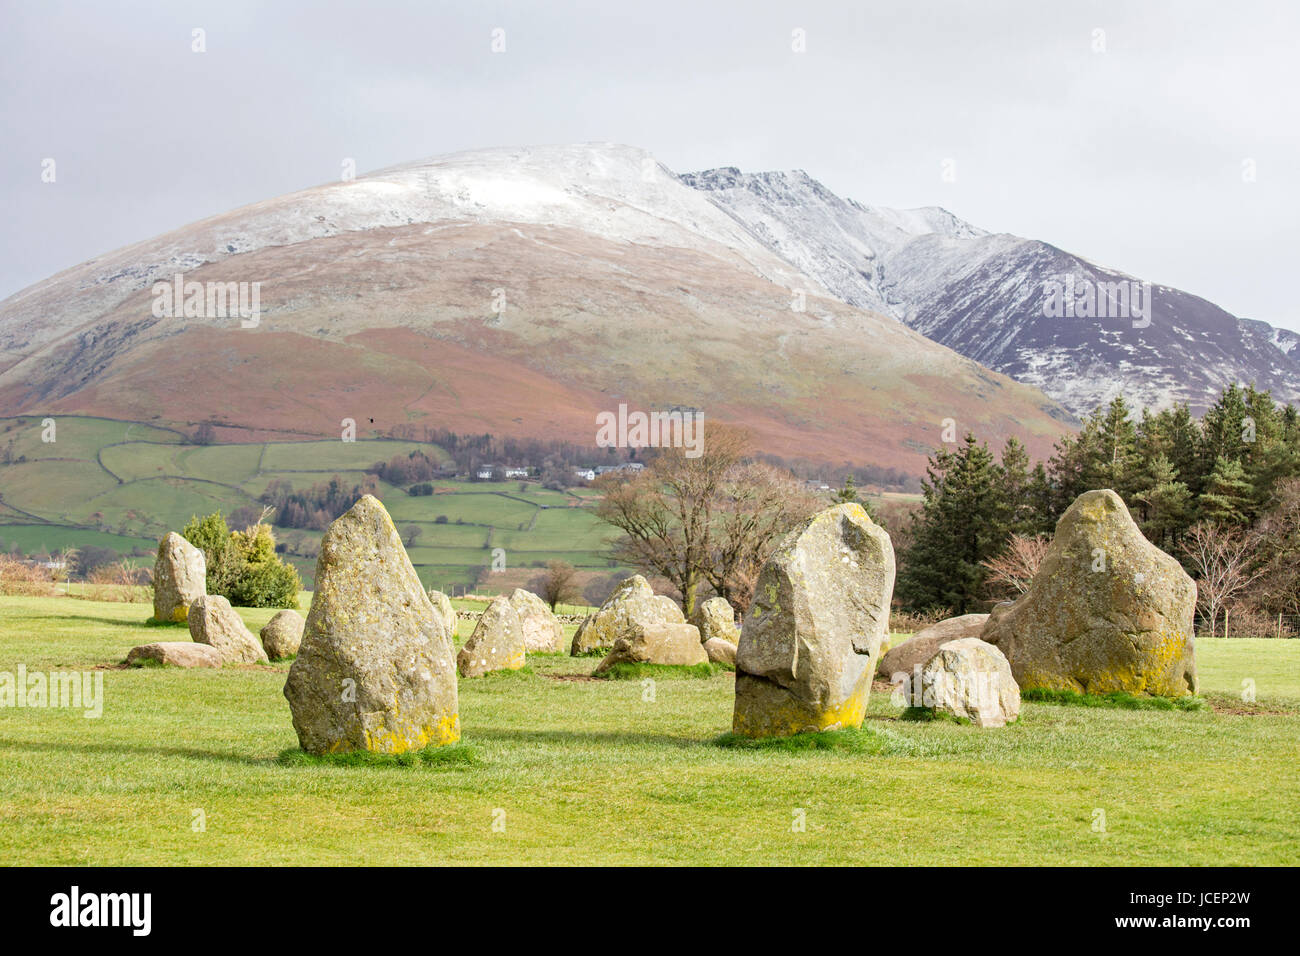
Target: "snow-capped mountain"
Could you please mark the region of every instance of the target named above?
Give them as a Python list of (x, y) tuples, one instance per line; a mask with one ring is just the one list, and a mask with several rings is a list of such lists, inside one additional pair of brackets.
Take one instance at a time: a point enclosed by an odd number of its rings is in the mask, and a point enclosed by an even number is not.
[[(843, 301), (707, 193), (687, 186), (642, 149), (604, 144), (475, 151), (413, 163), (255, 203), (98, 257), (0, 301), (0, 415), (75, 413), (184, 424), (216, 420), (221, 437), (337, 435), (345, 417), (378, 430), (436, 428), (594, 443), (596, 414), (619, 408), (695, 407), (711, 419), (745, 423), (768, 452), (838, 462), (848, 460), (920, 473), (948, 418), (997, 444), (1013, 433), (1042, 455), (1068, 427), (1072, 416), (1038, 390), (988, 370), (878, 311)], [(255, 285), (260, 305), (256, 323), (212, 303)], [(920, 214), (880, 226), (904, 232), (926, 218)]]
[[(681, 181), (708, 195), (772, 251), (846, 302), (890, 314), (931, 338), (988, 367), (1035, 386), (1080, 415), (1120, 392), (1134, 405), (1163, 406), (1183, 400), (1199, 411), (1229, 382), (1254, 383), (1283, 400), (1300, 399), (1300, 337), (1260, 321), (1239, 319), (1208, 301), (1177, 289), (1149, 284), (1039, 241), (983, 231), (936, 207), (904, 211), (868, 206), (837, 196), (802, 171), (746, 174), (729, 167), (681, 175)], [(1091, 290), (1112, 305), (1106, 311), (1053, 308), (1053, 290), (1072, 290), (1076, 299)], [(1133, 294), (1132, 300), (1120, 303), (1114, 293)]]

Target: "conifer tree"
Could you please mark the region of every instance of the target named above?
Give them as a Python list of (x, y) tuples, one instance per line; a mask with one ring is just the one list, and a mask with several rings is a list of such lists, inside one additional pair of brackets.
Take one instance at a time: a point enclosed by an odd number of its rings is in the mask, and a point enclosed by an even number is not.
[(981, 562), (998, 554), (1006, 544), (1008, 507), (1002, 493), (999, 471), (986, 445), (969, 433), (955, 451), (941, 450), (930, 458), (924, 483), (922, 509), (914, 518), (912, 542), (902, 562), (897, 588), (900, 600), (909, 607), (921, 609), (949, 609), (955, 614), (965, 614), (978, 607), (987, 571)]

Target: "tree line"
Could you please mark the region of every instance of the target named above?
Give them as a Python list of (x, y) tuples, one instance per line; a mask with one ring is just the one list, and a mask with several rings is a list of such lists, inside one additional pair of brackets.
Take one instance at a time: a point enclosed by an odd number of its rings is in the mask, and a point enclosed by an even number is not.
[(1239, 621), (1258, 629), (1264, 616), (1300, 613), (1300, 575), (1291, 569), (1300, 555), (1300, 415), (1292, 405), (1279, 405), (1267, 391), (1230, 384), (1198, 420), (1185, 404), (1137, 415), (1121, 395), (1093, 411), (1077, 434), (1061, 438), (1048, 462), (1032, 463), (1019, 441), (1010, 438), (996, 459), (985, 443), (968, 434), (956, 447), (937, 450), (929, 459), (920, 508), (906, 532), (896, 594), (904, 608), (965, 613), (982, 609), (1022, 588), (1061, 514), (1081, 492), (1110, 487), (1123, 498), (1147, 540), (1178, 558), (1198, 583), (1202, 614), (1211, 626), (1231, 609)]

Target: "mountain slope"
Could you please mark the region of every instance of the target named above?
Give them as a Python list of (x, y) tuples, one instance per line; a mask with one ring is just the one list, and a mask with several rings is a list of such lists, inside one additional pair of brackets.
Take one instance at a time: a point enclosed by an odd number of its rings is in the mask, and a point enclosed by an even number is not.
[(1160, 406), (1184, 400), (1200, 411), (1229, 382), (1253, 382), (1287, 401), (1300, 397), (1300, 353), (1292, 354), (1297, 336), (1256, 321), (1239, 319), (1202, 298), (1166, 286), (1151, 286), (1151, 315), (1108, 318), (1051, 317), (1045, 313), (1045, 283), (1072, 281), (1075, 288), (1134, 279), (1041, 242), (981, 230), (936, 207), (905, 211), (866, 206), (837, 196), (803, 172), (744, 174), (731, 167), (683, 175), (681, 181), (707, 195), (767, 247), (846, 302), (893, 315), (930, 338), (1023, 383), (1034, 385), (1080, 415), (1120, 392), (1133, 404)]
[[(995, 442), (1016, 433), (1042, 454), (1065, 428), (1070, 416), (1036, 391), (985, 369), (883, 315), (837, 300), (700, 191), (688, 187), (641, 150), (615, 145), (480, 151), (411, 164), (257, 203), (106, 255), (55, 276), (0, 302), (0, 410), (17, 412), (80, 413), (175, 423), (218, 419), (227, 435), (337, 435), (342, 417), (381, 431), (409, 424), (594, 443), (596, 414), (626, 402), (633, 407), (697, 406), (710, 418), (747, 423), (771, 453), (892, 466), (918, 474), (948, 417)], [(259, 282), (262, 314), (255, 329), (227, 317), (156, 318), (151, 287), (178, 272), (197, 283)], [(791, 310), (792, 288), (807, 291), (806, 311)]]

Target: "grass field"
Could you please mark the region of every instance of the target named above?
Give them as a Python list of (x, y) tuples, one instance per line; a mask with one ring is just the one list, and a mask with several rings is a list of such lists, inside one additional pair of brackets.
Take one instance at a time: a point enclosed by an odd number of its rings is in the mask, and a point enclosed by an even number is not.
[[(97, 545), (123, 553), (151, 554), (168, 530), (179, 530), (191, 516), (258, 506), (258, 498), (273, 480), (286, 480), (300, 490), (338, 475), (351, 485), (362, 482), (367, 465), (418, 449), (440, 461), (448, 456), (435, 445), (396, 440), (316, 441), (193, 446), (182, 433), (153, 426), (93, 418), (59, 416), (54, 442), (42, 442), (42, 418), (0, 418), (0, 446), (11, 463), (0, 465), (0, 550), (18, 549), (28, 554), (51, 552), (64, 547)], [(611, 564), (605, 553), (609, 532), (584, 505), (590, 503), (590, 491), (555, 492), (534, 483), (437, 481), (435, 495), (412, 498), (401, 488), (380, 482), (380, 496), (400, 528), (416, 525), (420, 533), (410, 554), (424, 585), (448, 590), (475, 586), (481, 569), (492, 566), (497, 549), (503, 549), (506, 568), (540, 567), (550, 560), (564, 560), (586, 571), (608, 571)], [(318, 531), (277, 528), (278, 539), (296, 551), (321, 538)], [(315, 560), (288, 554), (310, 588)]]
[[(887, 693), (873, 693), (866, 728), (843, 749), (799, 751), (721, 747), (715, 740), (731, 727), (732, 677), (664, 677), (654, 682), (584, 680), (598, 661), (533, 655), (528, 672), (460, 681), (462, 737), (477, 762), (415, 767), (341, 767), (286, 764), (278, 758), (297, 744), (282, 690), (287, 665), (184, 672), (167, 669), (105, 670), (103, 717), (93, 721), (70, 709), (0, 710), (0, 856), (9, 864), (516, 864), (520, 863), (703, 864), (1296, 864), (1299, 860), (1300, 641), (1201, 639), (1197, 661), (1210, 709), (1199, 712), (1134, 711), (1026, 703), (1019, 723), (1001, 730), (901, 721)], [(148, 607), (60, 598), (0, 598), (0, 671), (78, 669), (115, 664), (134, 643), (185, 637), (185, 631), (142, 626)], [(255, 630), (274, 612), (240, 611)], [(1245, 681), (1253, 681), (1256, 703), (1240, 700)]]

